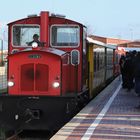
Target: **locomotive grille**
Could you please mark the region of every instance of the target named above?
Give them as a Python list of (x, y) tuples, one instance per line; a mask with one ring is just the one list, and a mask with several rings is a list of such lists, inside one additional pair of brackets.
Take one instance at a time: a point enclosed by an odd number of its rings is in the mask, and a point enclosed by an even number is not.
[(21, 81), (20, 83), (21, 91), (47, 91), (48, 89), (48, 78), (49, 74), (48, 76), (49, 71), (48, 69), (48, 65), (40, 64), (36, 64), (30, 63), (32, 64), (25, 64), (21, 66)]

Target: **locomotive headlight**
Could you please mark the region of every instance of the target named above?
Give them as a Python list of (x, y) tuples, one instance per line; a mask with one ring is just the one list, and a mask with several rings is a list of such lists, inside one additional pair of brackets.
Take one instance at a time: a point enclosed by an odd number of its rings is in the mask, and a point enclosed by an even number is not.
[(9, 88), (10, 87), (14, 86), (14, 82), (10, 81), (8, 83)]
[(32, 45), (33, 48), (37, 48), (38, 44), (37, 42), (33, 42)]
[(58, 88), (60, 85), (60, 83), (58, 82), (54, 82), (53, 85), (54, 88)]

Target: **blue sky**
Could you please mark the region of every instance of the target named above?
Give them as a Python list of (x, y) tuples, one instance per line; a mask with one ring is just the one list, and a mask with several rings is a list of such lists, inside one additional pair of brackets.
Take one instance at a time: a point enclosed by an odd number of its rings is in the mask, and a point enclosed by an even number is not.
[(71, 18), (69, 19), (75, 20), (84, 24), (88, 27), (88, 31), (89, 33), (101, 36), (117, 38), (124, 39), (131, 39), (135, 40), (140, 39), (140, 0), (64, 0), (10, 0), (3, 0), (2, 2), (1, 0), (0, 13), (0, 38), (4, 38), (5, 42), (7, 40), (6, 35), (7, 31), (5, 25), (9, 22), (13, 21), (17, 19), (23, 18), (31, 14), (39, 14), (41, 10), (42, 11), (49, 11), (53, 13), (61, 14), (66, 15), (66, 18)]

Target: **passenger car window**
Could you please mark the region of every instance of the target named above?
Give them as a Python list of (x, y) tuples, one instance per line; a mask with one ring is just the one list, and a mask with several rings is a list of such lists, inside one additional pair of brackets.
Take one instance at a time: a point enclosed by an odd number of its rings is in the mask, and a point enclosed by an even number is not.
[(33, 35), (36, 34), (40, 35), (40, 30), (38, 25), (14, 25), (13, 28), (13, 35), (12, 33), (13, 37), (13, 42), (12, 40), (13, 46), (20, 47), (26, 47), (28, 46), (28, 42), (32, 41), (33, 39)]
[(51, 28), (51, 46), (54, 47), (77, 47), (79, 46), (79, 42), (80, 32), (79, 26), (73, 25), (74, 26), (64, 25), (65, 26), (61, 25), (62, 26), (58, 25), (53, 25)]

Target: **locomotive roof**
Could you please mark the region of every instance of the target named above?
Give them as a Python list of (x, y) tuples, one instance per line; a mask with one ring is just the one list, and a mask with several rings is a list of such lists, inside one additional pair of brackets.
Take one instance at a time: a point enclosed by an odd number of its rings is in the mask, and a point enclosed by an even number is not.
[(86, 39), (88, 43), (97, 45), (107, 47), (105, 48), (109, 48), (116, 49), (117, 45), (106, 44), (102, 42), (95, 40), (89, 37), (86, 38)]
[[(28, 17), (17, 20), (13, 21), (8, 23), (7, 25), (14, 24), (14, 23), (22, 21), (27, 20), (34, 18), (40, 18), (41, 16), (40, 15), (38, 16)], [(79, 22), (69, 19), (65, 18), (66, 19), (65, 20), (73, 22), (76, 22), (74, 23), (84, 26), (85, 27), (87, 27)], [(64, 19), (63, 17), (51, 16), (50, 14), (49, 18), (55, 18)]]

